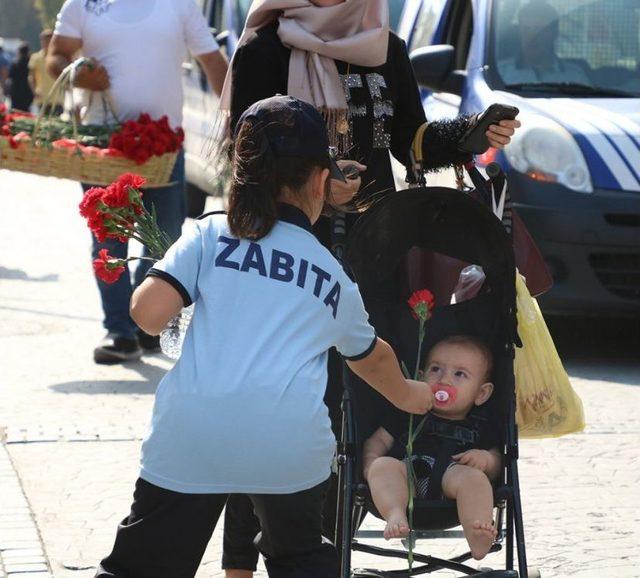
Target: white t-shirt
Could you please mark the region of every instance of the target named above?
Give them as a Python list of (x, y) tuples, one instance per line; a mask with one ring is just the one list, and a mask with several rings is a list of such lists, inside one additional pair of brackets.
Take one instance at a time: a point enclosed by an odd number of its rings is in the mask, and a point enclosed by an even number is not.
[[(79, 39), (83, 42), (82, 55), (94, 58), (105, 67), (109, 75), (115, 111), (120, 121), (137, 118), (143, 112), (149, 113), (154, 120), (166, 114), (172, 127), (181, 126), (183, 101), (182, 80), (182, 65), (188, 50), (195, 56), (216, 51), (218, 46), (194, 0), (66, 0), (58, 15), (55, 34)], [(85, 93), (83, 99), (86, 106), (92, 100), (85, 122), (100, 123), (104, 120), (104, 108), (96, 94), (91, 100)]]
[(181, 294), (186, 304), (195, 303), (193, 317), (184, 341), (181, 357), (160, 383), (155, 402), (150, 433), (143, 445), (141, 477), (158, 486), (183, 493), (291, 493), (311, 488), (328, 478), (336, 444), (323, 398), (327, 382), (327, 352), (334, 345), (343, 356), (357, 360), (369, 354), (377, 342), (356, 284), (348, 277), (333, 256), (314, 237), (307, 217), (295, 207), (282, 205), (279, 219), (270, 234), (256, 242), (234, 238), (230, 233), (225, 215), (214, 215), (195, 222), (150, 272), (172, 284)]

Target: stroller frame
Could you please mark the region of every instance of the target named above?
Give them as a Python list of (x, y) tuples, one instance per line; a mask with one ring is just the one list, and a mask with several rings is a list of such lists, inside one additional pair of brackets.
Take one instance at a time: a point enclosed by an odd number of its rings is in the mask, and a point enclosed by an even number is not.
[[(528, 576), (521, 502), (519, 492), (517, 427), (515, 423), (515, 405), (513, 404), (507, 428), (506, 450), (503, 456), (505, 476), (495, 494), (497, 512), (496, 523), (498, 534), (490, 552), (502, 551), (502, 545), (506, 540), (505, 559), (506, 572), (500, 571), (482, 572), (465, 564), (472, 556), (470, 551), (450, 559), (445, 559), (413, 552), (413, 559), (423, 565), (415, 565), (409, 574), (408, 570), (375, 571), (365, 570), (366, 574), (360, 570), (351, 574), (351, 551), (360, 551), (384, 557), (408, 559), (408, 551), (378, 547), (360, 543), (357, 538), (368, 536), (355, 532), (366, 514), (366, 485), (356, 480), (355, 470), (357, 463), (357, 445), (355, 439), (352, 394), (349, 387), (345, 387), (342, 400), (342, 439), (339, 445), (338, 456), (339, 499), (338, 508), (341, 561), (341, 578), (361, 577), (397, 578), (426, 574), (442, 569), (451, 569), (468, 575), (489, 576), (509, 578), (518, 576), (514, 571), (514, 540), (517, 548), (519, 576)], [(449, 530), (433, 531), (419, 531), (411, 532), (414, 539), (445, 538), (461, 538), (461, 532)]]
[[(359, 551), (381, 556), (408, 560), (408, 552), (365, 544), (357, 540), (368, 533), (358, 533), (357, 529), (367, 512), (368, 489), (359, 472), (359, 443), (354, 412), (354, 391), (349, 383), (344, 383), (342, 402), (342, 433), (337, 455), (338, 471), (337, 542), (341, 556), (341, 578), (397, 578), (427, 574), (442, 569), (450, 569), (466, 575), (509, 578), (537, 576), (539, 572), (528, 570), (517, 460), (519, 456), (517, 427), (515, 417), (515, 380), (512, 367), (515, 351), (514, 346), (519, 345), (515, 316), (515, 280), (512, 285), (503, 287), (501, 309), (507, 317), (506, 328), (504, 362), (511, 362), (511, 369), (503, 375), (502, 400), (505, 418), (502, 449), (503, 465), (494, 495), (494, 502), (497, 509), (496, 524), (498, 533), (490, 552), (505, 550), (505, 570), (478, 570), (464, 563), (473, 556), (469, 551), (450, 559), (446, 559), (414, 552), (412, 569), (382, 571), (367, 569), (351, 570), (351, 551)], [(358, 284), (373, 286), (379, 275), (376, 270), (388, 270), (400, 255), (414, 245), (428, 248), (465, 261), (482, 265), (489, 281), (499, 286), (501, 277), (515, 279), (515, 266), (511, 240), (503, 225), (482, 203), (459, 191), (435, 188), (428, 190), (411, 190), (394, 193), (394, 206), (388, 198), (371, 208), (353, 229), (350, 240), (357, 239), (349, 260)], [(468, 249), (458, 245), (452, 250), (442, 242), (449, 218), (455, 220), (458, 227), (476, 221), (487, 241), (485, 247)], [(411, 531), (409, 539), (460, 537), (461, 532), (446, 530), (418, 530)], [(429, 223), (423, 223), (413, 216), (427, 206), (434, 216)], [(407, 232), (408, 239), (399, 239), (391, 233), (401, 228)], [(365, 230), (369, 227), (383, 236), (379, 241)], [(491, 242), (498, 246), (498, 255), (493, 255)], [(517, 552), (517, 572), (515, 566), (514, 545)], [(453, 524), (445, 524), (443, 528), (451, 528)]]

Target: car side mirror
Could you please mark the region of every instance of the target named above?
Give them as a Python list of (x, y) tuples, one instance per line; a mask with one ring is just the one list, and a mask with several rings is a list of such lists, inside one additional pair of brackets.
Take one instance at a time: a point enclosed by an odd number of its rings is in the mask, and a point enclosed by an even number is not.
[(466, 77), (466, 70), (454, 70), (454, 64), (455, 48), (450, 45), (433, 45), (412, 51), (410, 58), (418, 84), (435, 92), (448, 92), (461, 95)]

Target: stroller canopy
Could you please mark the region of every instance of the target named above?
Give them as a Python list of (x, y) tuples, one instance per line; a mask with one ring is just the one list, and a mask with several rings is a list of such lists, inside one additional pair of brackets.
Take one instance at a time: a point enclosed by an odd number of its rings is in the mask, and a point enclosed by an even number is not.
[(376, 203), (360, 217), (350, 233), (346, 257), (358, 283), (365, 293), (382, 282), (390, 275), (412, 247), (420, 247), (480, 266), (484, 269), (487, 287), (492, 291), (501, 293), (507, 310), (515, 305), (515, 268), (512, 242), (503, 225), (484, 205), (465, 193), (444, 187), (426, 187), (399, 191), (388, 195)]

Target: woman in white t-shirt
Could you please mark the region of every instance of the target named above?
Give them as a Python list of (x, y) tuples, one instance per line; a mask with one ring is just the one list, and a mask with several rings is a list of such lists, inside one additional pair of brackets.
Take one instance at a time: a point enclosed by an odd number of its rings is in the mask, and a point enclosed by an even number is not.
[(130, 515), (120, 524), (112, 553), (102, 561), (96, 577), (171, 578), (193, 576), (229, 494), (249, 494), (262, 528), (257, 544), (271, 577), (330, 578), (338, 576), (336, 548), (321, 537), (321, 514), (324, 489), (336, 445), (323, 397), (327, 379), (327, 351), (334, 346), (345, 357), (351, 369), (403, 411), (423, 414), (432, 406), (432, 393), (424, 383), (404, 379), (392, 348), (374, 334), (357, 287), (326, 248), (317, 241), (310, 228), (323, 210), (329, 177), (341, 178), (339, 170), (329, 156), (327, 132), (322, 117), (312, 105), (287, 96), (277, 96), (256, 103), (243, 114), (236, 128), (229, 215), (215, 214), (200, 220), (176, 242), (132, 296), (131, 315), (142, 329), (156, 335), (183, 306), (195, 303), (193, 319), (186, 335), (181, 357), (158, 386), (150, 433), (143, 445), (141, 470)]

